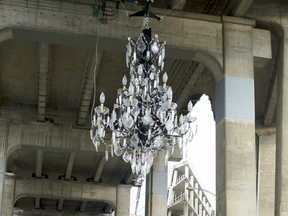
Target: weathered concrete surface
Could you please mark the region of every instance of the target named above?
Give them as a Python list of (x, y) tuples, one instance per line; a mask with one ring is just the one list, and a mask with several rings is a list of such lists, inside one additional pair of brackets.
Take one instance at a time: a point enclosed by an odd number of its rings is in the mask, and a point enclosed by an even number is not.
[(148, 216), (166, 216), (167, 214), (167, 167), (165, 167), (165, 152), (161, 152), (154, 160), (153, 165), (149, 174), (147, 175), (146, 180), (146, 186), (145, 215)]
[(256, 181), (255, 174), (255, 148), (254, 144), (255, 136), (254, 132), (255, 130), (254, 121), (234, 118), (224, 118), (221, 122), (217, 124), (216, 129), (217, 134), (216, 138), (217, 148), (216, 147), (217, 161), (216, 165), (217, 173), (217, 180), (216, 185), (217, 189), (217, 193), (221, 198), (221, 206), (222, 216), (231, 215), (247, 215), (251, 216), (256, 215), (256, 189), (255, 185)]
[(12, 216), (12, 210), (14, 206), (14, 194), (15, 182), (15, 178), (12, 178), (6, 177), (4, 187), (3, 200), (2, 205), (3, 205), (2, 209), (2, 213), (1, 216)]
[[(8, 39), (11, 35), (9, 28), (12, 28), (12, 37), (16, 39), (32, 40), (41, 42), (71, 45), (94, 48), (95, 46), (95, 37), (97, 34), (97, 19), (82, 15), (71, 15), (71, 14), (26, 8), (17, 7), (2, 5), (0, 10), (4, 11), (0, 21), (0, 29), (5, 30), (3, 34), (3, 40)], [(187, 58), (192, 59), (196, 51), (207, 53), (212, 57), (211, 61), (217, 60), (221, 65), (223, 64), (222, 53), (222, 26), (221, 22), (210, 21), (209, 16), (205, 16), (202, 20), (166, 16), (162, 22), (151, 22), (151, 27), (156, 27), (160, 39), (169, 41), (169, 45), (167, 48), (167, 57)], [(101, 25), (99, 49), (124, 51), (127, 34), (130, 30), (126, 17), (119, 16), (119, 18), (111, 23)], [(133, 22), (131, 27), (133, 32), (142, 24), (142, 20)], [(236, 19), (232, 22), (250, 23), (252, 21), (231, 17), (224, 19)], [(266, 58), (268, 54), (265, 53), (262, 57)], [(255, 47), (256, 51), (260, 48)], [(65, 40), (62, 38), (68, 38)]]
[[(263, 136), (260, 139), (260, 162), (259, 185), (259, 216), (267, 216), (274, 215), (275, 209), (275, 176), (276, 154), (276, 133), (271, 135)], [(263, 134), (270, 132), (275, 132), (276, 128), (257, 128), (256, 131), (260, 136)]]
[(117, 203), (117, 187), (112, 185), (98, 184), (86, 183), (82, 183), (84, 184), (67, 181), (52, 180), (40, 179), (28, 179), (26, 180), (16, 179), (15, 188), (15, 193), (14, 204), (20, 197), (34, 197), (53, 198), (58, 199), (62, 198), (64, 199), (87, 200), (95, 200), (109, 203), (111, 205), (116, 209)]
[(226, 19), (223, 25), (223, 34), (224, 72), (225, 78), (217, 84), (216, 89), (216, 127), (216, 187), (217, 195), (221, 197), (221, 216), (240, 215), (252, 216), (256, 215), (256, 189), (255, 185), (256, 181), (255, 170), (255, 139), (254, 90), (253, 44), (252, 23), (244, 23), (239, 19), (239, 24), (232, 23), (230, 19)]
[(116, 204), (117, 204), (116, 212), (116, 216), (125, 216), (129, 215), (130, 209), (130, 193), (131, 185), (117, 185), (117, 200)]

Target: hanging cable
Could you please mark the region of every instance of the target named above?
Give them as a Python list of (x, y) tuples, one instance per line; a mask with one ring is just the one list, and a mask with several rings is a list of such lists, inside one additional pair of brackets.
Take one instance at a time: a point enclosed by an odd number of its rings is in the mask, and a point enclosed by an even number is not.
[(180, 2), (169, 11), (164, 15), (160, 17), (161, 20), (168, 14), (172, 11), (179, 5), (185, 0), (183, 0)]
[(129, 13), (124, 5), (121, 0), (119, 0), (121, 4), (126, 11), (127, 15), (126, 13), (126, 16), (130, 14)]
[[(93, 102), (91, 110), (91, 119), (93, 119), (93, 112), (95, 104), (96, 92), (96, 74), (98, 62), (98, 46), (99, 42), (100, 26), (100, 20), (98, 20), (98, 30), (96, 43), (95, 50), (95, 65), (93, 73)], [(92, 150), (91, 152), (91, 168), (94, 170), (96, 167), (96, 163), (94, 167), (93, 168), (92, 161)], [(91, 130), (93, 129), (93, 125), (91, 123)]]

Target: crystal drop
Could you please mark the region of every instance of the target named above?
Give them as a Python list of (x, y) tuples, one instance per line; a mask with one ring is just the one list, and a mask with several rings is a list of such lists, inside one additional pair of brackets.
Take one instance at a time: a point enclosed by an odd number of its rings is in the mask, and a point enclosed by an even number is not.
[(176, 114), (174, 122), (174, 126), (176, 129), (177, 126), (178, 118)]
[(122, 126), (122, 122), (121, 117), (118, 121), (118, 124), (121, 129)]
[(126, 44), (127, 49), (127, 53), (130, 58), (132, 53), (132, 48), (130, 43), (129, 42), (127, 46)]
[(116, 118), (116, 113), (114, 109), (112, 112), (111, 119), (113, 123), (115, 122)]
[(162, 64), (162, 60), (163, 62), (162, 57), (162, 55), (159, 55), (158, 62), (158, 66), (161, 66)]
[(142, 162), (144, 165), (145, 161), (145, 155), (146, 154), (142, 153)]
[(122, 156), (123, 159), (126, 163), (130, 161), (130, 155), (126, 150)]
[(168, 131), (172, 131), (174, 127), (173, 128), (173, 123), (171, 119), (170, 119), (166, 122), (165, 126), (167, 130)]
[(140, 41), (137, 46), (137, 50), (142, 53), (145, 51), (146, 47), (145, 43), (142, 41)]
[(165, 46), (163, 46), (162, 51), (162, 55), (164, 61), (165, 55)]
[(120, 156), (122, 153), (123, 152), (121, 148), (120, 147), (116, 148), (115, 146), (114, 151), (114, 152), (116, 156)]
[(114, 156), (113, 145), (111, 145), (111, 157), (113, 157)]
[(131, 138), (130, 142), (132, 145), (133, 146), (137, 146), (139, 142), (139, 139), (137, 134), (133, 134)]
[(142, 166), (141, 160), (138, 160), (138, 162), (136, 167), (136, 171), (137, 175), (141, 170)]
[(151, 114), (150, 113), (146, 113), (144, 117), (143, 118), (143, 123), (146, 125), (152, 125), (154, 122), (152, 118), (151, 119)]
[(126, 54), (126, 65), (128, 69), (129, 67), (130, 60), (129, 56), (128, 51)]
[(131, 164), (131, 168), (133, 173), (135, 173), (136, 165), (136, 160), (133, 159), (132, 163)]
[(105, 158), (107, 162), (108, 160), (108, 151), (106, 149), (105, 154)]
[(167, 150), (165, 157), (165, 166), (167, 166), (169, 157), (170, 157), (169, 151)]
[(123, 143), (123, 147), (126, 147), (126, 138), (124, 138)]
[(153, 53), (156, 54), (159, 52), (159, 48), (157, 42), (154, 42), (151, 48)]
[(154, 80), (154, 74), (152, 72), (149, 76), (150, 80)]
[(151, 71), (154, 73), (156, 73), (156, 68), (152, 63), (151, 67)]
[(163, 145), (163, 140), (161, 136), (159, 136), (155, 138), (154, 143), (154, 147), (157, 148), (161, 148)]
[(123, 86), (126, 86), (127, 82), (127, 78), (125, 74), (122, 79), (122, 82)]
[(161, 70), (162, 72), (164, 68), (164, 61), (162, 61)]
[(143, 71), (143, 67), (141, 63), (138, 67), (137, 73), (139, 74), (137, 75), (142, 75)]
[(123, 121), (122, 119), (124, 127), (128, 130), (132, 128), (133, 124), (133, 118), (127, 113), (126, 112), (123, 116)]

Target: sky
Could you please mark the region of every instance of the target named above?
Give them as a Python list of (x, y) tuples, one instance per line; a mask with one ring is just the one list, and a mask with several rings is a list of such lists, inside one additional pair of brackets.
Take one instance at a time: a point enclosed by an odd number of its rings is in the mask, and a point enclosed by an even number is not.
[[(193, 109), (193, 115), (197, 116), (197, 133), (192, 142), (188, 144), (188, 160), (193, 167), (193, 170), (196, 174), (202, 188), (216, 194), (216, 154), (215, 149), (216, 145), (215, 130), (215, 123), (210, 101), (209, 102), (208, 96), (203, 95), (198, 103), (197, 102)], [(145, 182), (142, 187), (141, 192), (140, 200), (138, 206), (138, 210), (137, 216), (144, 216), (145, 194)], [(137, 189), (132, 187), (130, 197), (130, 213), (134, 213), (135, 209), (135, 201)], [(168, 164), (167, 183), (167, 187), (171, 183), (171, 179), (173, 167), (177, 162), (169, 162)], [(215, 209), (215, 199), (213, 196), (206, 193), (212, 205), (212, 208)]]

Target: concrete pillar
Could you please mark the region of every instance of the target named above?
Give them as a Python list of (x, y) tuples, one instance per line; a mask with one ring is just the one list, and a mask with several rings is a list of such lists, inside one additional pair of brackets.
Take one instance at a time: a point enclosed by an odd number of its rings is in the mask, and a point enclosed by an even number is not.
[(3, 211), (3, 201), (4, 191), (5, 177), (4, 173), (6, 172), (6, 158), (8, 139), (9, 129), (9, 125), (7, 122), (3, 121), (1, 121), (0, 124), (0, 213), (4, 212)]
[[(216, 185), (217, 195), (221, 197), (221, 212), (222, 216), (232, 215), (235, 216), (254, 216), (256, 213), (256, 191), (255, 136), (254, 80), (252, 31), (254, 23), (246, 20), (223, 17), (223, 50), (224, 58), (223, 62), (224, 74), (223, 78), (217, 83), (216, 88), (215, 112), (216, 120), (216, 152), (217, 158), (216, 169), (217, 173), (216, 178)], [(242, 24), (235, 24), (240, 20)], [(220, 211), (218, 208), (217, 214), (218, 216)], [(232, 23), (230, 19), (236, 21)]]
[[(193, 208), (194, 206), (194, 190), (191, 190), (189, 195), (190, 197), (190, 203), (192, 206)], [(192, 174), (190, 177), (190, 182), (192, 187), (194, 187), (194, 177)], [(192, 213), (193, 215), (193, 212)]]
[(288, 152), (288, 91), (288, 31), (287, 24), (285, 24), (284, 31), (284, 38), (280, 41), (279, 45), (280, 49), (279, 48), (278, 56), (279, 62), (277, 62), (278, 75), (277, 80), (277, 102), (276, 135), (276, 159), (275, 198), (275, 216), (288, 216), (288, 172), (287, 174), (288, 167), (288, 160), (287, 158)]
[(117, 185), (117, 197), (116, 204), (117, 202), (116, 211), (116, 216), (126, 216), (130, 214), (130, 193), (131, 185), (124, 185), (120, 184), (122, 185)]
[[(198, 212), (198, 195), (197, 197), (198, 193), (198, 189), (195, 190), (196, 195), (194, 199), (194, 207), (197, 214)], [(198, 188), (198, 184), (199, 183), (195, 182), (195, 188)]]
[(153, 166), (151, 169), (150, 173), (147, 175), (146, 180), (146, 197), (145, 212), (145, 216), (166, 216), (167, 214), (167, 167), (165, 167), (165, 152), (161, 152), (154, 160)]
[(175, 195), (174, 186), (175, 186), (178, 174), (178, 170), (174, 170), (173, 174), (173, 178), (171, 186), (169, 192), (168, 198), (168, 202), (167, 204), (169, 205), (173, 203), (174, 195)]
[(188, 213), (189, 209), (188, 202), (184, 202), (183, 209), (183, 216), (189, 216)]
[(6, 177), (4, 187), (3, 199), (2, 204), (2, 214), (0, 214), (2, 216), (12, 216), (13, 214), (14, 198), (15, 179), (14, 177)]

